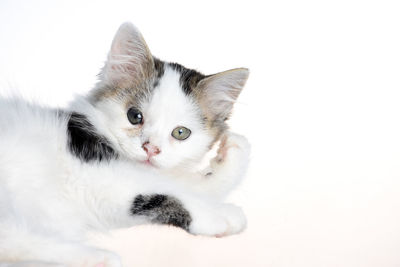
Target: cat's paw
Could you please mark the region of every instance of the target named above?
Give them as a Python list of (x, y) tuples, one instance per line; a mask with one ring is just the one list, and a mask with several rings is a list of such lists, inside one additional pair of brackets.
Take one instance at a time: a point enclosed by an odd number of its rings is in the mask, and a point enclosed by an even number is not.
[(213, 160), (213, 164), (225, 164), (223, 163), (234, 161), (234, 162), (241, 161), (245, 160), (247, 163), (250, 153), (251, 147), (246, 137), (232, 132), (228, 132), (221, 140), (219, 148), (217, 152), (217, 156)]
[(203, 210), (194, 214), (195, 215), (192, 222), (189, 227), (189, 232), (196, 235), (202, 235), (218, 237), (222, 237), (230, 235), (237, 234), (241, 232), (245, 229), (246, 225), (246, 218), (241, 208), (236, 206), (232, 204), (221, 204), (217, 209)]
[(233, 133), (229, 132), (221, 139), (219, 150), (218, 148), (217, 156), (210, 161), (210, 166), (207, 170), (206, 176), (211, 175), (215, 177), (219, 177), (223, 180), (229, 180), (234, 183), (238, 182), (243, 178), (248, 166), (250, 155), (251, 148), (250, 144), (246, 138), (238, 134)]
[(222, 216), (223, 215), (228, 224), (228, 228), (226, 232), (221, 235), (217, 237), (221, 237), (229, 235), (241, 233), (246, 227), (247, 223), (247, 220), (242, 208), (232, 204), (224, 204), (224, 208), (220, 210)]

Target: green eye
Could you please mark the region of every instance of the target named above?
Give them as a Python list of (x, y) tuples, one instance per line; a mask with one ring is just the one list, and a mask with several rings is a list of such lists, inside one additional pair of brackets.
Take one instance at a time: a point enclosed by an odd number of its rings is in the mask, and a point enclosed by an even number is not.
[(191, 134), (191, 130), (187, 128), (180, 126), (174, 129), (171, 134), (175, 139), (179, 140), (183, 140), (187, 139), (190, 135)]

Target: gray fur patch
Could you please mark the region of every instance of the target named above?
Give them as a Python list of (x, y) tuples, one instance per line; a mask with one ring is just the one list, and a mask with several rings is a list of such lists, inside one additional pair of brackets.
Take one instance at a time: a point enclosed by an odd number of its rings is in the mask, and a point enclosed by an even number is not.
[(189, 69), (177, 63), (169, 63), (169, 66), (176, 71), (180, 73), (180, 83), (182, 88), (185, 93), (185, 94), (190, 95), (196, 87), (199, 81), (206, 77), (206, 76), (195, 70), (191, 69)]
[(149, 218), (151, 222), (159, 224), (167, 224), (176, 226), (188, 231), (192, 219), (189, 213), (183, 206), (179, 200), (173, 197), (167, 195), (159, 194), (154, 194), (150, 195), (140, 195), (136, 196), (134, 200), (132, 205), (131, 210), (132, 215), (136, 215), (145, 216)]
[(153, 88), (159, 85), (159, 81), (164, 74), (164, 62), (154, 57), (153, 56), (154, 64), (154, 68), (155, 72), (153, 84)]

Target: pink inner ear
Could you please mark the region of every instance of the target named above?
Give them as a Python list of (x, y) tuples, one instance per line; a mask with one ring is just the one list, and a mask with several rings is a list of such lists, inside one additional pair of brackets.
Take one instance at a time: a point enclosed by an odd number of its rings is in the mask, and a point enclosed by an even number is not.
[(151, 67), (153, 58), (140, 32), (130, 23), (124, 23), (119, 29), (116, 34), (112, 43), (105, 69), (103, 74), (106, 78), (106, 82), (108, 82), (122, 86), (130, 81), (134, 82), (144, 77), (148, 76), (147, 72), (151, 69), (149, 63)]
[(127, 74), (131, 76), (134, 76), (138, 74), (138, 67), (132, 62), (122, 62), (118, 63), (113, 63), (111, 66), (112, 71), (120, 75), (123, 74)]

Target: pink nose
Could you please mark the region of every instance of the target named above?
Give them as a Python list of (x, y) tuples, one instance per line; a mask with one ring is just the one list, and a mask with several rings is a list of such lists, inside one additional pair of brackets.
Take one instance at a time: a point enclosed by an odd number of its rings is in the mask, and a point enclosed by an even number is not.
[(148, 142), (144, 142), (146, 143), (143, 143), (142, 147), (146, 152), (149, 157), (152, 157), (159, 154), (161, 152), (159, 148), (153, 145)]

